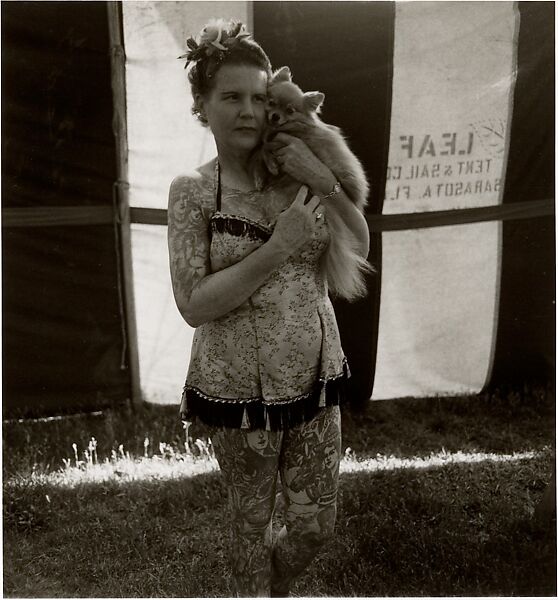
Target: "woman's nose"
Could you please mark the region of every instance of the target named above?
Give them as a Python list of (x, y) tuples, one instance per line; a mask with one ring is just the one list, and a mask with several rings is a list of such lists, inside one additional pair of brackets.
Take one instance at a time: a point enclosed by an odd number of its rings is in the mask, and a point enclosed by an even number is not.
[(249, 98), (242, 103), (241, 108), (241, 116), (253, 116), (254, 114), (254, 103)]

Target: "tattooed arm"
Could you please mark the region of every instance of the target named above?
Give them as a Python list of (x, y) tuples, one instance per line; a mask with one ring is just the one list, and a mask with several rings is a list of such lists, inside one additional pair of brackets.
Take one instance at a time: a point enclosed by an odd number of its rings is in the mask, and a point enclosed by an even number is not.
[(279, 215), (273, 234), (269, 240), (240, 261), (218, 272), (211, 273), (209, 251), (210, 244), (207, 220), (204, 215), (192, 181), (186, 177), (178, 177), (171, 184), (169, 195), (168, 220), (168, 242), (171, 276), (175, 300), (180, 313), (188, 324), (194, 327), (223, 316), (243, 303), (263, 284), (270, 274), (284, 262), (298, 248), (310, 239), (315, 222), (315, 216), (312, 211), (318, 204), (318, 199), (313, 199), (304, 206), (307, 188), (301, 187), (291, 207)]

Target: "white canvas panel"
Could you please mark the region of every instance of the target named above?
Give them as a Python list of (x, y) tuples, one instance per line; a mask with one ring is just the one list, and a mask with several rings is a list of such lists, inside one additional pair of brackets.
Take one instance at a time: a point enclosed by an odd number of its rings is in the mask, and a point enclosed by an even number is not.
[(157, 403), (179, 403), (186, 374), (194, 329), (188, 326), (183, 320), (176, 307), (170, 282), (167, 249), (167, 228), (162, 226), (142, 225), (132, 225), (132, 242), (134, 275), (134, 290), (137, 320), (137, 332), (139, 343), (140, 384), (145, 401)]
[[(512, 2), (412, 2), (396, 4), (393, 91), (388, 176), (383, 212), (387, 215), (494, 205), (501, 202), (515, 74), (517, 16)], [(384, 233), (382, 240), (382, 277), (378, 349), (373, 399), (479, 392), (490, 373), (498, 304), (501, 237), (501, 222)]]
[[(173, 178), (194, 168), (216, 155), (213, 137), (191, 114), (191, 96), (183, 61), (176, 58), (185, 53), (187, 37), (197, 34), (209, 19), (218, 17), (235, 18), (249, 24), (248, 3), (220, 1), (210, 2), (146, 2), (124, 1), (123, 6), (123, 23), (126, 57), (127, 117), (129, 155), (130, 205), (136, 207), (167, 208), (169, 186)], [(178, 403), (186, 375), (193, 331), (182, 319), (174, 302), (168, 261), (166, 227), (134, 225), (132, 229), (132, 249), (141, 386), (145, 401), (164, 403)]]
[(234, 18), (247, 22), (249, 5), (245, 2), (192, 2), (188, 1), (168, 2), (127, 1), (123, 3), (124, 40), (126, 53), (126, 78), (130, 197), (131, 207), (167, 208), (169, 184), (175, 176), (197, 166), (216, 155), (212, 135), (190, 113), (192, 102), (184, 64), (176, 58), (187, 51), (186, 38), (197, 34), (208, 20), (215, 17)]
[(397, 276), (382, 276), (377, 370), (372, 399), (478, 393), (486, 378), (494, 341), (499, 272), (498, 248), (501, 232), (501, 222), (475, 224), (383, 233), (383, 255), (393, 262), (397, 261)]
[(383, 213), (388, 214), (466, 208), (498, 204), (503, 180), (507, 137), (515, 77), (516, 13), (512, 2), (405, 2), (396, 4), (391, 123), (388, 176)]

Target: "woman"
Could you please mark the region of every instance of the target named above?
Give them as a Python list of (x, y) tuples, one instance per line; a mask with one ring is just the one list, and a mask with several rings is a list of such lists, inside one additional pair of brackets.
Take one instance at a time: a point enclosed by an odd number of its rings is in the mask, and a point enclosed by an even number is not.
[[(287, 178), (280, 178), (258, 187), (251, 164), (260, 146), (265, 122), (266, 86), (272, 70), (268, 57), (238, 23), (213, 22), (203, 30), (198, 42), (189, 39), (188, 63), (194, 62), (188, 74), (194, 100), (193, 112), (213, 133), (219, 156), (191, 174), (177, 177), (170, 186), (168, 231), (171, 274), (176, 303), (185, 321), (196, 328), (181, 409), (184, 419), (198, 418), (211, 427), (213, 447), (228, 489), (232, 526), (232, 574), (237, 596), (287, 596), (292, 580), (304, 569), (332, 534), (335, 520), (341, 441), (339, 404), (348, 370), (319, 260), (328, 243), (327, 205), (338, 202), (341, 215), (357, 240), (362, 256), (368, 253), (369, 238), (366, 222), (338, 185), (331, 171), (299, 140), (282, 133), (277, 138), (282, 145), (274, 154)], [(279, 474), (285, 503), (285, 525), (273, 541), (271, 523)]]

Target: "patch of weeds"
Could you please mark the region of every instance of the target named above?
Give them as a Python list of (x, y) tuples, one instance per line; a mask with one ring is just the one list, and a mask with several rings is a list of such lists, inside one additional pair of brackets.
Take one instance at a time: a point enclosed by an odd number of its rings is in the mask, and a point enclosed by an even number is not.
[(52, 520), (53, 514), (50, 495), (46, 486), (39, 486), (28, 481), (22, 480), (19, 485), (6, 486), (3, 491), (3, 522), (5, 530), (15, 530), (21, 533), (31, 533), (49, 526)]

